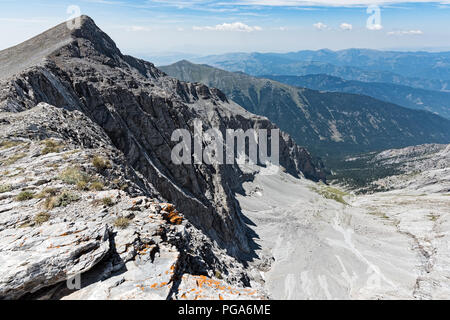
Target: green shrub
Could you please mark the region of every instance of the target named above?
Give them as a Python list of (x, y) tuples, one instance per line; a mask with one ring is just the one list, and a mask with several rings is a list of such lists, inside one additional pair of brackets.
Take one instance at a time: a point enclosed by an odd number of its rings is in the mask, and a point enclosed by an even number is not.
[(17, 201), (24, 201), (32, 199), (34, 196), (35, 195), (31, 192), (27, 191), (23, 191), (19, 193), (16, 198)]
[(0, 193), (10, 192), (12, 189), (13, 188), (9, 185), (0, 185)]
[(216, 270), (215, 273), (215, 277), (218, 279), (223, 279), (222, 275), (220, 271)]

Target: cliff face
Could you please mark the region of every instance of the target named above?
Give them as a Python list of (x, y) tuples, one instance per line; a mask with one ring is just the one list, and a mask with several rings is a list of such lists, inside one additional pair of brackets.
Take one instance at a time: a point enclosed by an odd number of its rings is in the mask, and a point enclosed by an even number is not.
[[(221, 91), (198, 84), (186, 83), (167, 76), (150, 63), (122, 54), (111, 39), (97, 27), (90, 18), (82, 16), (80, 28), (69, 30), (64, 23), (20, 45), (0, 52), (1, 72), (0, 81), (0, 111), (17, 113), (30, 109), (42, 102), (71, 111), (80, 111), (103, 130), (114, 148), (123, 153), (126, 162), (136, 173), (137, 184), (145, 195), (174, 203), (192, 224), (201, 230), (233, 256), (245, 259), (249, 257), (252, 245), (247, 238), (247, 228), (242, 220), (239, 206), (234, 198), (235, 192), (241, 192), (241, 183), (251, 178), (251, 174), (243, 174), (237, 165), (174, 165), (171, 160), (171, 150), (177, 143), (170, 141), (173, 130), (183, 128), (193, 132), (193, 121), (200, 118), (205, 128), (218, 127), (224, 133), (226, 129), (275, 128), (266, 118), (253, 115), (227, 99)], [(280, 164), (291, 174), (316, 180), (323, 179), (324, 175), (314, 164), (308, 152), (295, 144), (289, 136), (283, 133), (280, 139)], [(26, 137), (36, 139), (40, 137)]]

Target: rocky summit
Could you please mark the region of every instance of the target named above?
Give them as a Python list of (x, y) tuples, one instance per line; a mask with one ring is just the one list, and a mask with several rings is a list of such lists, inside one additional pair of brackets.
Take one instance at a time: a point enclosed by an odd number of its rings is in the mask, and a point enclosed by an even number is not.
[[(0, 184), (0, 258), (1, 262), (0, 293), (1, 298), (80, 298), (143, 299), (265, 297), (258, 277), (254, 277), (248, 263), (255, 258), (255, 243), (235, 196), (243, 192), (242, 183), (253, 180), (255, 172), (243, 172), (238, 165), (176, 165), (171, 160), (171, 150), (177, 143), (170, 140), (174, 129), (185, 129), (193, 133), (194, 120), (201, 120), (205, 128), (234, 129), (276, 129), (267, 118), (251, 114), (230, 100), (219, 90), (197, 83), (186, 83), (167, 76), (151, 63), (122, 54), (113, 41), (87, 16), (82, 16), (80, 26), (72, 30), (63, 23), (19, 45), (0, 52), (0, 168), (2, 173)], [(304, 148), (297, 146), (287, 134), (280, 133), (280, 166), (295, 177), (323, 181), (326, 176)], [(67, 279), (80, 276), (82, 289), (75, 292), (68, 290)]]

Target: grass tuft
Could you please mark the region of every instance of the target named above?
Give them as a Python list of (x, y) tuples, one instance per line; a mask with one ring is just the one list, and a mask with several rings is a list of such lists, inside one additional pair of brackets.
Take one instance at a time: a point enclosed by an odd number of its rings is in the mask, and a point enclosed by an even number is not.
[(19, 145), (25, 142), (19, 141), (9, 140), (5, 140), (1, 142), (0, 143), (0, 149), (8, 149)]
[(17, 201), (26, 201), (34, 198), (34, 193), (27, 191), (23, 191), (19, 193), (16, 198)]
[(98, 181), (96, 181), (90, 184), (92, 185), (89, 186), (89, 190), (92, 191), (102, 191), (104, 188), (104, 184)]
[(17, 154), (10, 157), (0, 163), (2, 165), (11, 165), (15, 163), (19, 160), (25, 157), (26, 155), (26, 153), (17, 153)]
[(114, 204), (113, 200), (109, 197), (106, 197), (102, 199), (103, 206), (104, 205), (110, 207), (114, 205)]
[(44, 206), (47, 210), (50, 210), (57, 207), (65, 207), (69, 205), (71, 203), (80, 200), (80, 198), (78, 195), (71, 193), (67, 191), (64, 191), (64, 192), (57, 196), (50, 196), (45, 199)]
[(88, 183), (91, 179), (91, 177), (87, 174), (83, 172), (79, 169), (74, 167), (69, 167), (62, 171), (59, 176), (59, 179), (63, 181), (63, 182), (67, 184), (76, 185), (81, 182), (83, 182)]
[(98, 171), (102, 171), (108, 168), (111, 168), (111, 163), (107, 160), (100, 156), (94, 156), (94, 158), (92, 160), (92, 164)]
[(37, 225), (41, 225), (46, 222), (50, 219), (50, 214), (46, 212), (41, 212), (35, 216), (33, 220)]
[(115, 227), (123, 229), (127, 228), (129, 226), (130, 220), (128, 218), (122, 217), (120, 217), (115, 220), (114, 225)]
[(61, 145), (60, 143), (56, 141), (51, 139), (47, 139), (40, 142), (45, 146), (41, 151), (41, 154), (46, 155), (44, 154), (55, 153), (59, 153), (61, 149)]

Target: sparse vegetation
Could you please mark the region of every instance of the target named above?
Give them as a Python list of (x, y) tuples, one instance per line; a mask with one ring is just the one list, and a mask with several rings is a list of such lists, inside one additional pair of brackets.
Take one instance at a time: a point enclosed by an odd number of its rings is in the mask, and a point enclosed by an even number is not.
[(98, 181), (96, 181), (90, 184), (92, 185), (89, 186), (89, 190), (92, 191), (102, 191), (104, 188), (104, 184)]
[(312, 189), (319, 194), (325, 198), (329, 199), (334, 200), (345, 205), (349, 205), (348, 204), (344, 199), (344, 195), (345, 196), (349, 194), (347, 193), (336, 188), (335, 188), (328, 186), (322, 186), (318, 187), (313, 187)]
[(50, 219), (50, 214), (46, 212), (42, 212), (38, 214), (33, 218), (34, 222), (38, 225), (40, 225), (46, 222)]
[(59, 153), (61, 149), (61, 144), (58, 142), (52, 139), (47, 139), (40, 142), (45, 146), (41, 151), (41, 152), (43, 155), (51, 153)]
[(220, 271), (216, 270), (215, 273), (215, 277), (218, 279), (223, 279), (222, 275)]
[(9, 192), (13, 189), (12, 188), (10, 185), (0, 185), (0, 193), (4, 193)]
[(127, 228), (129, 226), (130, 220), (128, 218), (122, 217), (120, 217), (115, 220), (114, 225), (115, 227), (123, 229)]
[(112, 197), (106, 197), (102, 199), (103, 206), (104, 205), (110, 207), (114, 205), (114, 203), (112, 199), (110, 198)]
[(34, 195), (35, 194), (29, 191), (23, 191), (19, 193), (16, 198), (17, 201), (24, 201), (28, 200), (33, 199)]
[(79, 169), (74, 167), (69, 167), (62, 171), (60, 175), (59, 174), (59, 179), (61, 180), (65, 183), (73, 185), (77, 185), (79, 182), (83, 182), (88, 183), (91, 179), (91, 177), (87, 174), (83, 172)]
[(383, 219), (388, 220), (389, 218), (385, 213), (377, 211), (373, 212), (369, 212), (369, 214), (379, 217)]
[(120, 185), (119, 188), (119, 189), (123, 191), (127, 189), (129, 186), (128, 184), (122, 184), (124, 185)]
[(46, 188), (43, 190), (38, 194), (34, 197), (37, 198), (42, 199), (47, 197), (50, 196), (55, 196), (58, 192), (58, 190), (54, 188)]
[(387, 191), (390, 189), (372, 184), (376, 180), (391, 176), (402, 174), (400, 168), (395, 165), (387, 165), (374, 161), (375, 153), (370, 153), (366, 154), (360, 155), (349, 161), (346, 157), (328, 158), (325, 164), (328, 168), (333, 168), (333, 174), (329, 174), (326, 179), (329, 181), (334, 181), (338, 183), (343, 184), (352, 189), (356, 190), (356, 194), (362, 194)]
[(79, 196), (73, 193), (66, 191), (64, 191), (64, 192), (57, 196), (49, 196), (45, 199), (44, 206), (47, 210), (50, 210), (56, 207), (65, 207), (69, 205), (71, 203), (80, 200)]
[(85, 181), (78, 181), (76, 185), (76, 188), (81, 191), (87, 191), (89, 190), (88, 183)]
[(0, 164), (5, 165), (11, 165), (15, 163), (19, 160), (25, 157), (26, 155), (26, 153), (18, 153), (14, 155), (1, 162)]
[(3, 140), (5, 141), (0, 142), (0, 149), (8, 149), (19, 145), (23, 143), (22, 141), (7, 140)]
[(98, 171), (102, 171), (106, 169), (111, 167), (111, 165), (109, 161), (100, 156), (94, 156), (94, 158), (92, 160), (92, 164)]
[(56, 207), (65, 207), (71, 203), (80, 200), (80, 197), (77, 195), (66, 191), (64, 192), (56, 198), (55, 208)]

